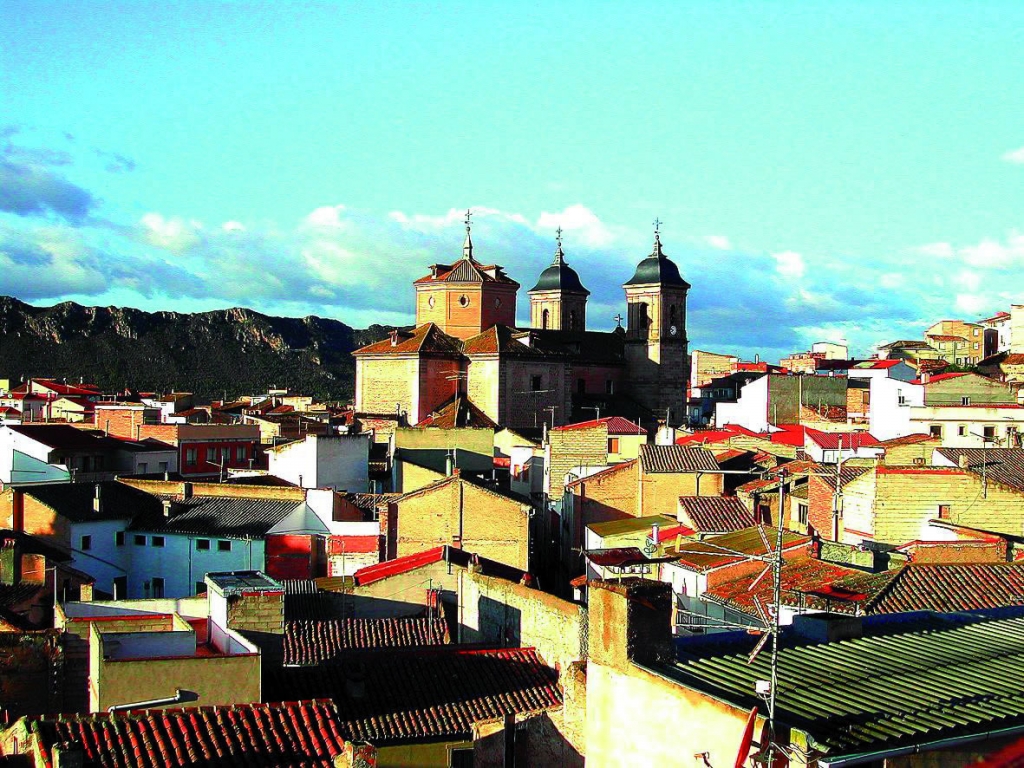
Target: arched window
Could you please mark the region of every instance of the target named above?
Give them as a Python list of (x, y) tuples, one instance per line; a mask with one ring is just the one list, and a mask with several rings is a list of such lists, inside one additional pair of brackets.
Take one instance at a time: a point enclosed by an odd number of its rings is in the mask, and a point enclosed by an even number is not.
[(669, 312), (669, 326), (676, 326), (676, 306), (674, 305), (670, 305)]
[(575, 310), (570, 310), (569, 315), (569, 330), (576, 330), (576, 314)]
[(650, 319), (648, 313), (648, 305), (642, 302), (637, 305), (637, 324), (638, 330), (642, 332), (647, 330), (650, 324)]
[(550, 314), (548, 309), (544, 309), (542, 312), (542, 329), (549, 329), (549, 324)]

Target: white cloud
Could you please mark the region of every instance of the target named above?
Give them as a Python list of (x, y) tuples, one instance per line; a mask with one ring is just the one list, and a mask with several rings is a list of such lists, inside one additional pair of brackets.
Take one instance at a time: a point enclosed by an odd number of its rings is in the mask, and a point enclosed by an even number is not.
[(894, 289), (900, 287), (905, 283), (905, 276), (900, 273), (884, 273), (879, 276), (879, 283), (883, 288)]
[(337, 205), (333, 206), (324, 206), (316, 209), (305, 217), (305, 223), (314, 227), (341, 228), (343, 226), (341, 214), (345, 209), (345, 205)]
[(1024, 147), (1023, 147), (1009, 151), (1003, 154), (1001, 158), (1003, 160), (1015, 164), (1024, 164)]
[(912, 250), (922, 255), (940, 258), (952, 258), (955, 254), (955, 250), (951, 244), (944, 242), (933, 242), (935, 243), (926, 244), (918, 247)]
[(713, 248), (721, 250), (729, 250), (733, 247), (730, 240), (727, 236), (721, 235), (709, 235), (704, 237), (704, 241)]
[(609, 245), (617, 239), (615, 233), (605, 225), (593, 211), (581, 204), (576, 204), (566, 207), (562, 212), (541, 212), (536, 225), (538, 232), (545, 234), (552, 232), (560, 225), (567, 234), (571, 233), (574, 239), (590, 247), (601, 247)]
[(799, 279), (803, 277), (805, 273), (805, 263), (801, 254), (791, 251), (787, 251), (776, 254), (772, 254), (777, 263), (777, 272), (785, 278)]
[(143, 240), (151, 245), (179, 254), (183, 253), (201, 243), (203, 226), (200, 222), (193, 220), (187, 221), (179, 217), (172, 217), (166, 218), (158, 212), (145, 213), (141, 219), (142, 233)]
[(221, 227), (224, 232), (244, 232), (247, 228), (240, 222), (232, 220), (224, 222)]
[(969, 315), (976, 315), (984, 313), (986, 307), (991, 300), (989, 296), (976, 294), (965, 293), (956, 295), (955, 306), (959, 311)]
[(1014, 232), (1008, 236), (1006, 243), (1002, 243), (989, 239), (985, 239), (976, 245), (965, 247), (961, 251), (964, 261), (971, 266), (981, 268), (992, 268), (996, 269), (1008, 267), (1017, 262), (1024, 261), (1024, 235)]

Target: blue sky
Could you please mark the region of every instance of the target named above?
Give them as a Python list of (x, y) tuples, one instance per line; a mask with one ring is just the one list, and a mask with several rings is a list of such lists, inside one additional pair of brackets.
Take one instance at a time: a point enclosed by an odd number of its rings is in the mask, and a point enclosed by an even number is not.
[(41, 306), (62, 300), (191, 311), (242, 305), (270, 314), (331, 316), (355, 326), (412, 321), (412, 280), (431, 263), (460, 256), (462, 210), (474, 209), (476, 256), (502, 264), (522, 285), (518, 315), (527, 320), (527, 290), (553, 255), (555, 227), (563, 226), (565, 254), (591, 291), (590, 326), (607, 329), (623, 304), (621, 285), (650, 248), (652, 219), (661, 218), (663, 244), (692, 286), (688, 324), (691, 347), (774, 358), (824, 339), (847, 338), (860, 355), (879, 342), (917, 336), (938, 318), (982, 318), (1024, 300), (1024, 99), (1024, 2), (743, 2), (373, 3), (7, 2), (0, 7), (0, 291)]

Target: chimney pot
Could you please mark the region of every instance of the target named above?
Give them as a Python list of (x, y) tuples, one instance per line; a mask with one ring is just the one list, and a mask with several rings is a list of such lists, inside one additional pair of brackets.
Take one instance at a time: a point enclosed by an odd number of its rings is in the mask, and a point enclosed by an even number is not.
[(97, 483), (94, 488), (93, 511), (99, 513), (102, 509), (102, 487), (100, 483)]

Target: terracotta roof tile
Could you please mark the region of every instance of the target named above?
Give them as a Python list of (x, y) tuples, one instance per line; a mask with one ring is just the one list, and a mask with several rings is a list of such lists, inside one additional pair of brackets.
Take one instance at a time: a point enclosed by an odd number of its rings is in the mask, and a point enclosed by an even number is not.
[(972, 564), (950, 563), (909, 563), (896, 570), (875, 574), (863, 574), (836, 582), (847, 589), (864, 591), (870, 595), (864, 609), (869, 614), (891, 613), (928, 610), (942, 612), (953, 612), (1004, 607), (1024, 604), (1024, 563), (980, 563)]
[(539, 347), (530, 346), (519, 339), (522, 335), (512, 328), (504, 325), (495, 325), (468, 339), (463, 344), (463, 351), (465, 355), (487, 354), (504, 354), (522, 357), (564, 357), (561, 353), (548, 351)]
[(335, 661), (347, 651), (373, 649), (418, 647), (449, 644), (450, 639), (444, 618), (388, 618), (286, 621), (283, 643), (284, 664), (288, 666), (309, 666)]
[(391, 337), (353, 351), (352, 355), (387, 354), (405, 354), (428, 353), (453, 356), (461, 353), (462, 343), (457, 339), (448, 335), (433, 323), (426, 323), (410, 331), (395, 331)]
[(722, 533), (740, 530), (754, 525), (755, 521), (751, 513), (739, 498), (735, 497), (680, 497), (679, 505), (696, 528), (701, 534)]
[(333, 757), (344, 752), (344, 728), (339, 719), (337, 706), (329, 701), (300, 701), (277, 704), (242, 704), (227, 706), (161, 710), (146, 710), (122, 714), (63, 715), (58, 718), (31, 718), (31, 727), (37, 731), (47, 766), (52, 764), (51, 750), (56, 743), (69, 742), (80, 744), (84, 752), (86, 765), (104, 768), (184, 768), (197, 765), (229, 765), (261, 767), (332, 768)]
[(647, 431), (638, 425), (622, 417), (614, 416), (555, 427), (551, 431), (566, 431), (590, 429), (603, 424), (607, 425), (609, 435), (646, 435)]
[(670, 473), (708, 471), (718, 471), (719, 466), (712, 452), (698, 447), (689, 447), (677, 445), (665, 445), (643, 444), (640, 448), (639, 459), (643, 473)]
[(499, 426), (466, 397), (456, 397), (420, 421), (416, 426), (421, 428), (430, 427), (444, 429), (450, 429), (466, 427), (495, 429)]
[(471, 258), (463, 258), (453, 264), (436, 264), (432, 266), (432, 274), (418, 279), (413, 284), (448, 282), (495, 283), (502, 283), (519, 287), (518, 283), (507, 276), (500, 265), (484, 265)]
[(337, 703), (341, 734), (347, 739), (368, 741), (378, 746), (403, 741), (469, 737), (473, 722), (561, 706), (562, 700), (555, 671), (547, 667), (534, 648), (480, 649), (468, 650), (453, 646), (370, 651), (336, 664), (317, 667), (294, 667), (265, 670), (265, 694), (272, 698), (331, 698)]
[(825, 432), (810, 428), (805, 428), (805, 436), (825, 450), (834, 450), (839, 449), (840, 445), (845, 449), (856, 450), (862, 447), (869, 447), (878, 443), (877, 439), (868, 432)]

